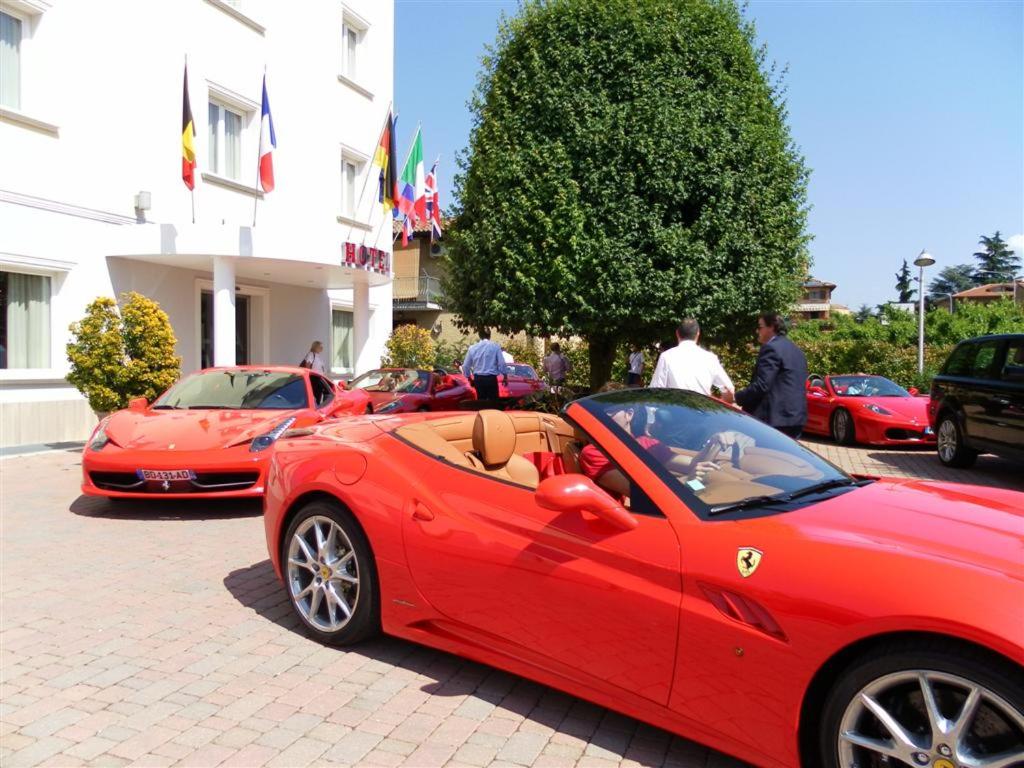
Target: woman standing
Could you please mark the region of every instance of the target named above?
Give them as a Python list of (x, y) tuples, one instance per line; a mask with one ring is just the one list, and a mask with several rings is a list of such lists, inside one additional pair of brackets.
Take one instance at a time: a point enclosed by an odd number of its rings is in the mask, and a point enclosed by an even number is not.
[(323, 348), (323, 344), (319, 341), (314, 341), (311, 345), (310, 350), (300, 364), (300, 367), (308, 368), (320, 374), (327, 375), (327, 370), (322, 356)]

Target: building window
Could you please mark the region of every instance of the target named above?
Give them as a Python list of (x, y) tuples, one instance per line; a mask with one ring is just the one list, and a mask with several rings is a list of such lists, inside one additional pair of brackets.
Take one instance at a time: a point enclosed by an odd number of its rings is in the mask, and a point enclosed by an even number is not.
[(45, 369), (50, 367), (50, 321), (51, 277), (0, 271), (0, 369)]
[(241, 175), (242, 133), (246, 120), (246, 115), (237, 110), (210, 100), (208, 116), (208, 144), (209, 148), (208, 165), (212, 172), (226, 178), (238, 181)]
[(354, 371), (353, 358), (353, 312), (339, 309), (332, 309), (332, 318), (331, 369), (339, 371), (350, 372)]
[(359, 56), (358, 51), (362, 31), (356, 27), (350, 22), (346, 21), (343, 26), (343, 74), (350, 80), (357, 81), (358, 73), (358, 60)]
[(0, 11), (0, 106), (21, 109), (21, 66), (22, 20), (7, 13)]
[(356, 163), (352, 160), (347, 158), (343, 158), (342, 163), (342, 211), (343, 215), (351, 218), (355, 216), (356, 204), (356, 180), (358, 173), (358, 169)]

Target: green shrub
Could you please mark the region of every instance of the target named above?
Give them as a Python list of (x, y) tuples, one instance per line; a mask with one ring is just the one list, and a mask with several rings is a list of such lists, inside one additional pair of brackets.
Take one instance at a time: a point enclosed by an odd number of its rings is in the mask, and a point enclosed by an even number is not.
[(404, 324), (395, 328), (386, 343), (387, 354), (382, 361), (383, 367), (421, 368), (432, 369), (435, 365), (436, 352), (434, 343), (429, 331), (412, 324)]
[(88, 306), (84, 318), (70, 326), (71, 339), (66, 348), (70, 369), (68, 381), (84, 395), (95, 412), (103, 413), (126, 407), (129, 399), (143, 396), (152, 401), (180, 377), (181, 358), (174, 354), (176, 339), (167, 316), (155, 301), (135, 292), (122, 295), (123, 308), (119, 316), (116, 301), (107, 297), (97, 298)]

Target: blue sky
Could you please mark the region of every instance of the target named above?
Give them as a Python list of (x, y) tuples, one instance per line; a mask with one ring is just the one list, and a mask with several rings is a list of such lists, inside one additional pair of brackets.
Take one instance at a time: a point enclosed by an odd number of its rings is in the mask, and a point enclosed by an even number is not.
[[(811, 170), (809, 226), (814, 275), (839, 284), (833, 299), (852, 307), (894, 299), (895, 271), (926, 247), (938, 263), (925, 274), (926, 284), (942, 266), (970, 262), (980, 236), (998, 230), (1024, 254), (1024, 2), (973, 0), (966, 2), (752, 1), (747, 9), (772, 60), (790, 68), (786, 78), (790, 129)], [(467, 146), (470, 120), (466, 103), (475, 84), (480, 55), (494, 39), (500, 12), (514, 13), (518, 3), (487, 0), (396, 0), (396, 56), (395, 99), (399, 114), (399, 153), (404, 155), (417, 122), (423, 126), (425, 160), (441, 156), (439, 171), (443, 208), (449, 201), (455, 154)]]

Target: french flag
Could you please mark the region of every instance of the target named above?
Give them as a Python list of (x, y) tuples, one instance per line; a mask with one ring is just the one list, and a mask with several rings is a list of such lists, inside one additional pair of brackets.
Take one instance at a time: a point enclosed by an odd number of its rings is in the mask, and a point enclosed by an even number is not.
[(262, 95), (261, 125), (259, 155), (259, 174), (261, 186), (265, 193), (271, 192), (274, 188), (272, 153), (276, 146), (276, 138), (270, 109), (265, 76), (264, 75)]

